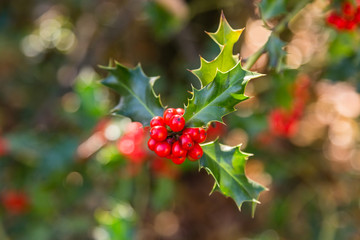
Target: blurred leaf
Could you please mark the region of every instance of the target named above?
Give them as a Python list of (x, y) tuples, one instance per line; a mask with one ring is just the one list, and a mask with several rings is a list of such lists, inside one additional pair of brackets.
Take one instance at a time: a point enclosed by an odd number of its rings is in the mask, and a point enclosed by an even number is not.
[(159, 116), (163, 114), (163, 108), (159, 96), (154, 93), (153, 86), (158, 77), (147, 77), (144, 73), (140, 65), (133, 69), (127, 68), (118, 63), (115, 63), (115, 67), (104, 67), (104, 69), (108, 70), (111, 75), (102, 81), (104, 85), (114, 90), (121, 95), (120, 101), (113, 111), (114, 113), (128, 117), (133, 121), (140, 122), (144, 125), (149, 125), (151, 119), (155, 116)]
[(275, 35), (271, 34), (265, 46), (266, 51), (268, 52), (269, 58), (269, 63), (268, 65), (270, 69), (274, 69), (278, 72), (282, 71), (285, 67), (285, 58), (287, 53), (284, 50), (286, 43), (279, 38)]
[(246, 100), (248, 97), (244, 95), (245, 86), (249, 80), (262, 76), (263, 75), (242, 69), (240, 62), (238, 62), (236, 66), (229, 71), (225, 73), (218, 71), (213, 81), (202, 89), (198, 90), (193, 87), (193, 97), (189, 99), (188, 104), (185, 108), (185, 112), (184, 117), (188, 125), (198, 127), (204, 126), (213, 121), (217, 121), (222, 122), (222, 117), (236, 110), (233, 107), (240, 102)]
[(246, 161), (250, 155), (242, 152), (239, 147), (231, 147), (221, 144), (217, 141), (202, 145), (204, 153), (203, 157), (200, 160), (200, 168), (204, 168), (215, 180), (214, 186), (212, 192), (216, 190), (229, 197), (233, 198), (240, 210), (243, 202), (259, 203), (257, 199), (258, 199), (260, 192), (264, 191), (266, 188), (248, 178), (245, 173), (245, 167)]
[(270, 101), (276, 106), (281, 106), (290, 109), (292, 105), (293, 107), (293, 86), (295, 81), (296, 81), (298, 73), (299, 73), (298, 70), (292, 69), (287, 69), (280, 73), (278, 73), (274, 72), (268, 75), (271, 79), (272, 83), (272, 91), (273, 91), (270, 95), (272, 99)]
[(200, 68), (191, 71), (198, 78), (204, 87), (211, 82), (214, 78), (218, 70), (224, 72), (228, 71), (236, 65), (239, 62), (239, 58), (236, 54), (235, 56), (232, 54), (234, 45), (238, 40), (243, 30), (244, 29), (232, 29), (225, 17), (222, 12), (220, 19), (219, 27), (215, 33), (207, 33), (215, 42), (220, 48), (220, 52), (218, 56), (214, 60), (210, 61), (200, 58), (201, 64)]
[(108, 111), (108, 95), (105, 90), (98, 81), (100, 77), (91, 69), (86, 69), (81, 72), (75, 82), (74, 89), (78, 96), (80, 101), (80, 110), (82, 110), (90, 116), (95, 117), (104, 116)]
[(259, 5), (262, 18), (265, 20), (269, 20), (271, 18), (279, 16), (287, 12), (286, 9), (286, 1), (284, 0), (262, 0)]
[(152, 196), (152, 204), (154, 209), (158, 211), (168, 208), (169, 204), (174, 197), (174, 190), (175, 188), (174, 183), (171, 179), (167, 178), (157, 178), (155, 179), (155, 183), (154, 190)]
[[(171, 37), (175, 33), (180, 30), (184, 23), (186, 19), (186, 5), (181, 1), (175, 1), (177, 3), (173, 3), (174, 1), (146, 1), (145, 12), (146, 12), (153, 31), (157, 37), (161, 39), (165, 39)], [(166, 6), (172, 4), (177, 5), (181, 4), (182, 9), (183, 11), (172, 12), (172, 10), (176, 10), (172, 7)], [(178, 5), (174, 7), (179, 7)]]

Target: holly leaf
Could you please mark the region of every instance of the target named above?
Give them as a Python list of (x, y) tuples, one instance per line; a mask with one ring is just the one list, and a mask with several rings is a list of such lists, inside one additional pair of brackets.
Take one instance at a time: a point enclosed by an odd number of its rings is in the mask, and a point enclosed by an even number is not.
[(219, 54), (214, 60), (210, 61), (205, 60), (204, 58), (200, 57), (200, 68), (190, 71), (196, 76), (197, 76), (203, 86), (205, 86), (211, 82), (214, 78), (216, 74), (217, 70), (224, 72), (228, 71), (236, 65), (239, 61), (239, 56), (232, 54), (234, 45), (238, 40), (243, 30), (244, 29), (232, 29), (222, 12), (220, 19), (219, 27), (215, 33), (210, 33), (206, 32), (215, 42), (219, 46), (220, 50)]
[(286, 66), (285, 60), (287, 52), (283, 50), (286, 44), (286, 43), (280, 39), (280, 38), (273, 34), (271, 34), (265, 46), (266, 51), (268, 52), (269, 58), (269, 63), (268, 65), (270, 69), (274, 69), (278, 72), (282, 71)]
[(247, 82), (252, 79), (262, 76), (262, 74), (248, 71), (243, 69), (239, 61), (230, 71), (225, 72), (217, 71), (216, 75), (213, 81), (203, 88), (199, 90), (193, 87), (193, 97), (188, 100), (188, 104), (185, 108), (185, 112), (184, 117), (187, 124), (189, 126), (199, 127), (207, 125), (209, 122), (214, 121), (222, 122), (222, 117), (234, 111), (235, 111), (235, 105), (242, 101), (248, 99), (244, 92)]
[(279, 16), (286, 13), (287, 12), (286, 8), (286, 4), (285, 0), (262, 0), (259, 5), (260, 10), (262, 18), (265, 20), (269, 20), (271, 18)]
[(204, 152), (203, 157), (199, 160), (200, 168), (204, 168), (215, 180), (215, 181), (211, 194), (215, 191), (219, 191), (224, 195), (233, 199), (236, 203), (240, 211), (243, 202), (253, 202), (253, 210), (258, 202), (259, 193), (267, 189), (258, 183), (255, 182), (248, 178), (245, 173), (245, 165), (247, 160), (250, 155), (241, 151), (239, 146), (235, 147), (231, 147), (221, 144), (217, 141), (201, 145)]
[(101, 82), (102, 84), (114, 90), (121, 95), (119, 103), (113, 110), (113, 113), (116, 114), (128, 117), (133, 121), (141, 122), (145, 126), (149, 125), (150, 120), (155, 116), (161, 116), (164, 110), (159, 96), (154, 93), (153, 86), (158, 77), (149, 77), (145, 75), (139, 63), (136, 68), (128, 68), (116, 62), (115, 63), (115, 67), (107, 66), (109, 67), (101, 67), (109, 71), (109, 76)]

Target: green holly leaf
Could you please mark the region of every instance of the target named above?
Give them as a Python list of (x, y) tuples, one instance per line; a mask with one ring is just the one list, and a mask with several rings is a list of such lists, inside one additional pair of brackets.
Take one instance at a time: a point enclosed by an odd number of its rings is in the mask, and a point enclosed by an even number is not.
[(153, 89), (153, 86), (158, 77), (149, 77), (145, 75), (140, 65), (134, 68), (128, 68), (116, 62), (114, 67), (101, 67), (107, 70), (110, 74), (107, 78), (102, 81), (102, 84), (114, 90), (121, 95), (119, 103), (113, 110), (114, 114), (122, 115), (128, 117), (133, 121), (141, 122), (144, 125), (149, 125), (150, 120), (155, 116), (161, 116), (164, 110), (160, 100), (159, 95), (156, 95)]
[(205, 169), (209, 175), (213, 176), (215, 180), (214, 186), (211, 192), (217, 191), (221, 192), (225, 196), (233, 198), (240, 211), (243, 202), (253, 202), (253, 211), (256, 204), (259, 203), (258, 199), (260, 192), (261, 192), (267, 189), (258, 183), (255, 182), (248, 178), (245, 173), (245, 165), (247, 160), (250, 155), (241, 151), (239, 146), (235, 147), (231, 147), (221, 144), (217, 141), (201, 145), (204, 152), (203, 157), (199, 160), (200, 167)]
[(265, 20), (269, 20), (271, 18), (279, 16), (286, 13), (287, 12), (286, 8), (286, 4), (285, 0), (262, 0), (259, 5), (260, 10), (262, 18)]
[(220, 48), (220, 52), (218, 56), (214, 60), (210, 61), (200, 58), (201, 63), (200, 68), (191, 71), (196, 76), (197, 76), (203, 86), (205, 86), (211, 82), (214, 78), (216, 74), (217, 70), (224, 72), (228, 71), (236, 65), (239, 61), (238, 55), (232, 55), (234, 45), (238, 40), (243, 30), (244, 29), (232, 29), (222, 12), (220, 19), (219, 27), (215, 33), (210, 33), (206, 32), (215, 42)]
[(200, 90), (193, 88), (193, 97), (188, 100), (188, 104), (185, 108), (185, 112), (184, 117), (187, 125), (197, 127), (205, 126), (212, 121), (217, 121), (222, 122), (222, 117), (236, 110), (234, 106), (240, 102), (246, 100), (248, 97), (244, 95), (245, 86), (249, 80), (262, 76), (263, 75), (242, 69), (240, 61), (230, 71), (226, 72), (217, 71), (217, 73), (213, 81)]

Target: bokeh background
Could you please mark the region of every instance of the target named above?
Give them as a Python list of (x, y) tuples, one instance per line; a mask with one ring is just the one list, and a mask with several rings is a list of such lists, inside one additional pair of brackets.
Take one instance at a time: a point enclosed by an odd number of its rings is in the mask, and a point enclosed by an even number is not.
[[(344, 2), (340, 1), (229, 0), (225, 1), (209, 0), (80, 0), (76, 1), (2, 0), (0, 4), (0, 240), (142, 239), (267, 240), (290, 239), (360, 239), (360, 145), (359, 126), (360, 104), (360, 26), (340, 27), (329, 20), (329, 14), (343, 11), (347, 18), (351, 18), (351, 12), (344, 12)], [(209, 139), (220, 135), (221, 142), (234, 146), (242, 143), (242, 150), (255, 154), (248, 161), (246, 171), (249, 177), (265, 185), (270, 191), (261, 193), (255, 217), (251, 219), (251, 206), (245, 203), (240, 213), (234, 202), (218, 193), (208, 196), (214, 180), (203, 171), (199, 172), (197, 163), (186, 163), (178, 167), (167, 160), (157, 158), (144, 147), (148, 132), (125, 118), (110, 116), (109, 112), (118, 100), (118, 96), (99, 83), (107, 74), (98, 65), (107, 65), (111, 58), (127, 66), (134, 66), (140, 62), (148, 76), (161, 75), (155, 86), (156, 93), (161, 93), (163, 104), (173, 107), (182, 107), (188, 97), (192, 85), (199, 86), (197, 79), (187, 70), (199, 67), (199, 54), (209, 61), (218, 54), (218, 47), (203, 31), (215, 32), (222, 11), (233, 28), (246, 27), (233, 53), (239, 53), (245, 63), (255, 52), (264, 53), (251, 69), (267, 75), (249, 83), (246, 94), (252, 98), (238, 105), (238, 111), (224, 118), (227, 126), (215, 123), (210, 126)], [(357, 2), (349, 2), (356, 9)]]

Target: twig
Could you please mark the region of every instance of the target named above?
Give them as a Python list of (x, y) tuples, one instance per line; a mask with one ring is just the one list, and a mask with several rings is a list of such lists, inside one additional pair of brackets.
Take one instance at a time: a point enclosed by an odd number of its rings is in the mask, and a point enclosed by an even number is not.
[[(287, 15), (286, 16), (273, 30), (271, 34), (279, 35), (281, 33), (285, 30), (290, 20), (302, 9), (311, 1), (309, 0), (304, 0), (300, 2), (299, 2), (292, 11), (292, 12)], [(250, 69), (256, 62), (260, 57), (261, 55), (267, 51), (266, 46), (271, 36), (269, 36), (268, 40), (261, 48), (248, 58), (244, 67), (246, 69)]]

